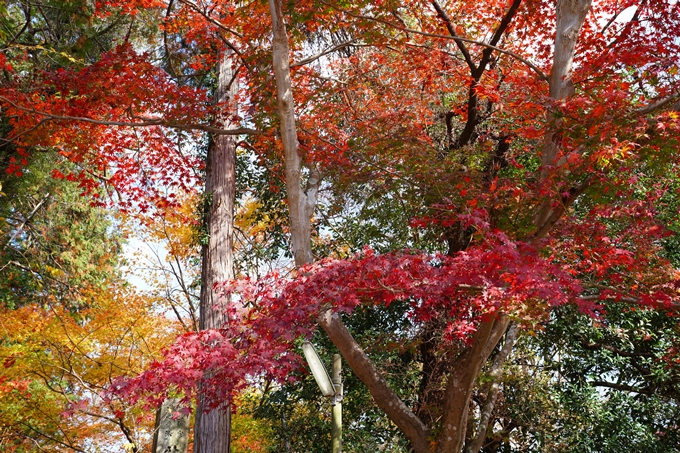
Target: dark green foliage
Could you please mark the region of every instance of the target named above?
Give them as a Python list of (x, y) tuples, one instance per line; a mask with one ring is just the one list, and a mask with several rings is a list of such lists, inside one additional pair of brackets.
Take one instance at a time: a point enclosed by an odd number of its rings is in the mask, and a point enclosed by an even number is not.
[[(123, 15), (112, 15), (105, 18), (95, 17), (94, 3), (83, 0), (52, 0), (47, 3), (30, 0), (9, 0), (0, 9), (0, 49), (5, 50), (7, 56), (20, 55), (26, 51), (31, 58), (15, 69), (29, 69), (36, 72), (61, 67), (89, 63), (97, 60), (102, 53), (110, 50), (122, 41), (131, 39), (142, 40), (150, 37), (157, 26), (153, 19), (141, 17), (136, 19)], [(140, 12), (143, 17), (149, 12)]]
[(623, 451), (641, 453), (672, 453), (680, 450), (680, 369), (677, 351), (671, 347), (679, 340), (680, 330), (677, 317), (660, 311), (642, 309), (622, 303), (609, 303), (600, 320), (578, 313), (574, 307), (560, 307), (545, 330), (524, 338), (516, 350), (514, 359), (504, 382), (502, 403), (498, 409), (498, 424), (493, 435), (487, 437), (488, 447), (484, 452), (534, 452), (613, 453)]
[(53, 178), (52, 171), (59, 170), (63, 173), (70, 173), (74, 166), (61, 160), (56, 154), (36, 153), (29, 157), (20, 156), (12, 145), (0, 142), (0, 163), (3, 171), (11, 160), (25, 159), (26, 164), (21, 176), (11, 175), (4, 171), (0, 175), (0, 270), (0, 303), (4, 307), (13, 308), (32, 303), (50, 304), (61, 303), (75, 309), (80, 306), (79, 295), (84, 291), (98, 291), (119, 260), (121, 238), (112, 231), (114, 225), (104, 210), (92, 206), (92, 200), (81, 196), (82, 189), (74, 182)]

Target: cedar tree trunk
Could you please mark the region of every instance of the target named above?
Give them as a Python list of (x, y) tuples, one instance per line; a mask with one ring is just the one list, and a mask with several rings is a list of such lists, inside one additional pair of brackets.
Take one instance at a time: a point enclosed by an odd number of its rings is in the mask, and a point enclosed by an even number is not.
[[(228, 321), (225, 309), (226, 302), (214, 288), (215, 284), (233, 279), (233, 228), (235, 193), (235, 158), (236, 138), (231, 135), (218, 135), (210, 142), (206, 164), (205, 199), (205, 227), (208, 238), (203, 248), (202, 279), (199, 329), (221, 328)], [(198, 401), (194, 434), (194, 453), (230, 453), (230, 408), (226, 405), (205, 413), (201, 410), (202, 403)], [(218, 84), (215, 95), (216, 102), (225, 106), (219, 121), (224, 128), (229, 130), (236, 107), (233, 102), (236, 93), (235, 72), (229, 53), (227, 51), (218, 65)]]

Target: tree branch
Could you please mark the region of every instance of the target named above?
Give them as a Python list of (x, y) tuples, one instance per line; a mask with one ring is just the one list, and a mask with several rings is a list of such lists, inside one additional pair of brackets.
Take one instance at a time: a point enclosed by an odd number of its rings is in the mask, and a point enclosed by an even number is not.
[[(19, 424), (30, 430), (34, 432), (38, 435), (47, 439), (50, 441), (79, 453), (86, 453), (86, 450), (80, 448), (70, 443), (66, 443), (58, 439), (38, 430), (26, 422), (21, 421), (17, 424)], [(35, 440), (26, 435), (24, 436), (30, 439)], [(60, 426), (59, 429), (63, 432)]]
[(500, 340), (509, 325), (509, 319), (507, 315), (501, 314), (494, 319), (487, 321), (481, 322), (472, 340), (472, 346), (467, 348), (456, 360), (455, 364), (446, 384), (443, 406), (443, 415), (440, 432), (437, 441), (437, 449), (438, 453), (458, 452), (462, 449), (467, 425), (470, 398), (474, 387), (475, 381), (487, 359)]
[(327, 49), (315, 55), (306, 58), (297, 62), (292, 63), (290, 66), (292, 68), (303, 66), (315, 61), (324, 56), (331, 53), (344, 48), (347, 47), (353, 46), (357, 38), (353, 38), (351, 39)]
[(450, 18), (448, 15), (436, 0), (432, 0), (431, 3), (437, 12), (438, 15), (442, 20), (445, 24), (449, 33), (454, 40), (457, 46), (461, 52), (471, 72), (474, 73), (477, 69), (477, 68), (467, 48), (464, 44), (464, 42), (457, 34)]
[[(549, 232), (561, 217), (570, 205), (589, 187), (592, 182), (592, 177), (589, 176), (580, 184), (571, 188), (566, 196), (562, 198), (561, 202), (556, 209), (552, 209), (549, 203), (542, 206), (544, 210), (548, 209), (550, 213), (545, 220), (539, 227), (534, 235), (534, 238), (541, 239), (547, 236)], [(539, 218), (543, 218), (545, 216), (539, 213)]]
[(217, 20), (211, 17), (207, 11), (203, 11), (197, 4), (187, 0), (179, 0), (179, 2), (184, 4), (188, 6), (202, 16), (209, 22), (216, 26), (220, 29), (236, 36), (242, 39), (245, 37), (240, 33), (227, 27)]
[[(108, 126), (133, 127), (143, 127), (158, 126), (181, 130), (199, 130), (211, 133), (217, 135), (262, 135), (264, 132), (248, 128), (223, 129), (207, 125), (194, 123), (183, 123), (167, 120), (160, 118), (150, 118), (140, 117), (141, 121), (134, 122), (99, 120), (94, 118), (64, 115), (57, 115), (21, 106), (10, 100), (0, 95), (0, 100), (11, 105), (16, 109), (42, 117), (46, 121), (62, 121), (83, 122), (93, 124)], [(6, 140), (12, 140), (13, 138)]]
[(477, 431), (466, 453), (478, 453), (481, 449), (485, 440), (490, 423), (492, 414), (500, 391), (500, 385), (499, 381), (502, 371), (502, 367), (507, 360), (511, 352), (517, 338), (519, 331), (519, 324), (514, 324), (508, 329), (504, 343), (501, 349), (494, 359), (488, 374), (491, 380), (487, 393), (486, 399), (481, 409), (481, 414), (480, 419), (477, 425)]
[(673, 95), (657, 100), (643, 107), (634, 110), (634, 113), (640, 115), (645, 115), (653, 113), (662, 108), (675, 101), (679, 101), (671, 106), (671, 110), (675, 111), (680, 110), (680, 93), (674, 93)]
[(543, 80), (548, 81), (549, 79), (538, 67), (523, 57), (514, 52), (503, 49), (487, 43), (467, 38), (459, 37), (455, 37), (445, 35), (425, 32), (395, 24), (385, 20), (370, 16), (352, 13), (346, 10), (341, 9), (334, 5), (327, 2), (322, 2), (326, 5), (344, 13), (352, 17), (369, 20), (383, 24), (404, 32), (416, 34), (423, 36), (449, 40), (456, 40), (489, 48), (512, 57), (529, 67), (532, 70)]
[(604, 381), (592, 381), (588, 383), (594, 387), (604, 387), (614, 389), (616, 390), (629, 392), (647, 395), (652, 395), (654, 392), (648, 389), (634, 387), (626, 384), (615, 383)]
[(596, 351), (604, 349), (622, 357), (634, 358), (639, 357), (655, 357), (655, 354), (651, 353), (637, 352), (639, 353), (624, 351), (619, 349), (611, 345), (601, 342), (588, 342), (583, 338), (579, 338), (579, 342), (582, 347), (587, 350), (592, 351)]
[(48, 200), (51, 195), (50, 193), (46, 193), (33, 209), (31, 212), (15, 230), (11, 237), (9, 238), (3, 246), (3, 248), (7, 247), (23, 230), (27, 223), (31, 221), (32, 218), (43, 204)]
[[(514, 0), (498, 27), (493, 34), (489, 44), (495, 46), (500, 40), (516, 13), (521, 3), (521, 0)], [(484, 71), (486, 66), (490, 60), (493, 49), (487, 46), (483, 51), (482, 58), (477, 69), (476, 79), (479, 80)]]

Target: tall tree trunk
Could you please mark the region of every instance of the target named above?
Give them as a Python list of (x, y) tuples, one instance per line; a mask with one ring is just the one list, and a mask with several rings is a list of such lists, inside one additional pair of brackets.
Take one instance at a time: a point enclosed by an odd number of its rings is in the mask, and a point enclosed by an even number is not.
[[(306, 193), (302, 188), (301, 172), (302, 160), (299, 154), (294, 109), (294, 101), (290, 73), (290, 61), (288, 37), (285, 25), (281, 0), (269, 0), (273, 31), (273, 65), (277, 88), (277, 103), (280, 122), (280, 132), (285, 154), (286, 186), (290, 215), (291, 240), (294, 254), (295, 263), (298, 267), (312, 262), (310, 218), (314, 210), (319, 182), (319, 175), (315, 168), (311, 166)], [(318, 321), (357, 376), (367, 385), (376, 402), (408, 437), (417, 452), (422, 453), (429, 452), (427, 441), (427, 429), (414, 413), (399, 399), (352, 336), (340, 319), (339, 315), (330, 309), (320, 314)]]
[[(225, 302), (214, 288), (215, 284), (233, 279), (233, 229), (235, 194), (235, 160), (236, 138), (231, 135), (217, 135), (209, 146), (206, 167), (205, 195), (205, 225), (208, 241), (203, 248), (202, 279), (199, 329), (221, 328), (228, 320), (225, 308)], [(194, 453), (228, 453), (230, 449), (230, 408), (225, 405), (204, 414), (199, 400), (194, 431)], [(215, 97), (215, 101), (225, 106), (219, 121), (224, 129), (229, 129), (232, 125), (232, 116), (237, 112), (234, 103), (237, 88), (235, 80), (235, 74), (230, 52), (225, 52), (218, 66), (218, 81)]]

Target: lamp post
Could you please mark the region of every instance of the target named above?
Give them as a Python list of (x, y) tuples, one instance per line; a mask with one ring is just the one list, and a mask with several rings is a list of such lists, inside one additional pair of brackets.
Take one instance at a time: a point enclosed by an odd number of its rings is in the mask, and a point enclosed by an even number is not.
[(323, 395), (331, 398), (332, 414), (332, 423), (331, 427), (332, 443), (332, 453), (342, 453), (342, 409), (343, 387), (341, 379), (341, 356), (335, 353), (333, 357), (332, 380), (329, 376), (325, 368), (311, 343), (305, 341), (302, 345), (303, 352), (309, 365), (313, 375)]

